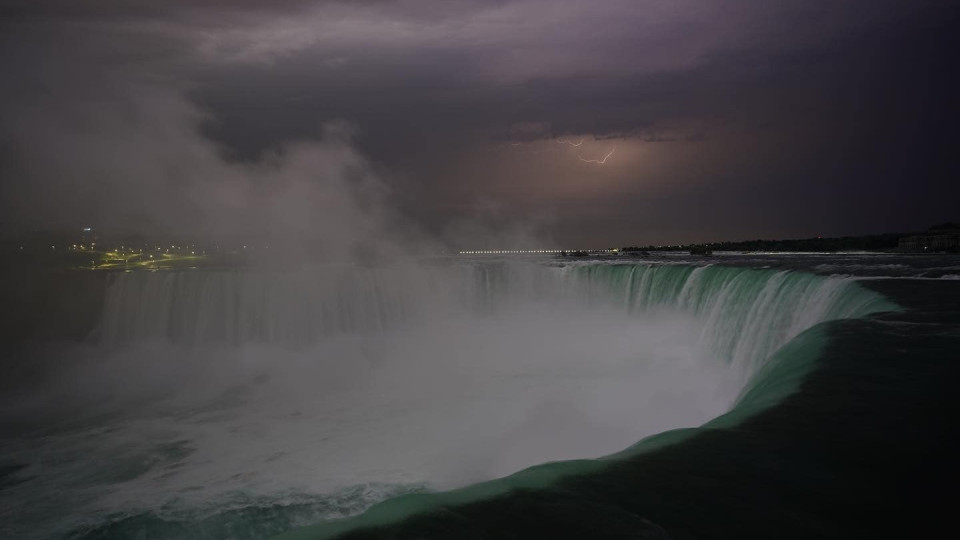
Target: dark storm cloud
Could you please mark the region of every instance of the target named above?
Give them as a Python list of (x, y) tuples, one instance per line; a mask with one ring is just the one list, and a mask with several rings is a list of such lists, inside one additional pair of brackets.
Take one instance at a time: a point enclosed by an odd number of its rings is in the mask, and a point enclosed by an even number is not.
[[(198, 191), (207, 178), (261, 165), (262, 159), (297, 141), (322, 139), (326, 123), (346, 120), (357, 130), (354, 142), (406, 213), (433, 231), (463, 231), (459, 219), (478, 212), (535, 223), (563, 241), (593, 244), (896, 230), (951, 218), (956, 166), (948, 155), (954, 143), (956, 77), (948, 65), (957, 10), (948, 2), (765, 1), (701, 2), (672, 0), (585, 2), (564, 1), (174, 2), (43, 2), (4, 3), (3, 68), (16, 76), (2, 83), (4, 206), (20, 200), (11, 216), (80, 219), (84, 212), (63, 212), (64, 202), (86, 194), (93, 214), (103, 217), (108, 196), (137, 208), (131, 216), (151, 216), (141, 227), (171, 227), (192, 213), (176, 212), (169, 221), (155, 207), (183, 206), (183, 191)], [(124, 160), (111, 160), (111, 142), (100, 141), (119, 141)], [(617, 152), (602, 167), (590, 162), (613, 149)], [(576, 148), (558, 141), (586, 141)]]

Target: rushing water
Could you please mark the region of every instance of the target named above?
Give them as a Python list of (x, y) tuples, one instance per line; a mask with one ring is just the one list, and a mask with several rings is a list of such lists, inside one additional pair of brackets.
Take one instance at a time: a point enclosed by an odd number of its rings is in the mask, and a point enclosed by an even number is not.
[[(383, 268), (317, 267), (288, 271), (242, 270), (118, 273), (109, 275), (84, 339), (44, 346), (45, 377), (2, 404), (6, 435), (0, 447), (0, 536), (15, 538), (259, 538), (301, 526), (352, 515), (396, 495), (458, 488), (503, 477), (539, 463), (614, 455), (613, 461), (654, 446), (660, 438), (633, 447), (644, 438), (673, 429), (734, 423), (774, 404), (796, 390), (827, 339), (817, 328), (825, 321), (857, 318), (898, 307), (848, 275), (824, 275), (847, 262), (807, 261), (810, 272), (741, 260), (712, 265), (696, 261), (463, 261)], [(473, 500), (522, 486), (537, 486), (600, 466), (603, 461), (573, 461), (455, 492), (448, 502)]]

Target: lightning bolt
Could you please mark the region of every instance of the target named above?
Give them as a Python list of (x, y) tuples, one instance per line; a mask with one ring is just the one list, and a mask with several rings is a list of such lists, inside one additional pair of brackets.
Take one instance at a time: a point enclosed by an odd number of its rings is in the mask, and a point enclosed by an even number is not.
[(585, 139), (580, 139), (580, 141), (576, 143), (560, 138), (561, 139), (557, 139), (557, 142), (563, 144), (568, 144), (571, 146), (575, 147), (579, 147), (583, 144), (584, 140)]
[(582, 161), (587, 163), (591, 163), (604, 164), (607, 160), (610, 157), (614, 154), (615, 148), (613, 148), (601, 159), (585, 159), (578, 154), (577, 155), (578, 159)]

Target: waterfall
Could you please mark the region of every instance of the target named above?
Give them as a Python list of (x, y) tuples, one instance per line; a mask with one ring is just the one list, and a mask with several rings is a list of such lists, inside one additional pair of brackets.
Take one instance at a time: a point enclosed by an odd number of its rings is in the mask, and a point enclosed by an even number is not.
[(446, 266), (366, 269), (344, 268), (315, 268), (289, 272), (237, 271), (141, 272), (117, 273), (107, 290), (99, 337), (106, 344), (159, 339), (181, 344), (218, 343), (232, 345), (260, 343), (308, 344), (331, 334), (383, 332), (432, 320), (489, 313), (523, 303), (536, 303), (563, 309), (602, 304), (621, 306), (627, 314), (669, 309), (691, 314), (704, 322), (699, 342), (746, 374), (752, 372), (777, 349), (804, 330), (826, 320), (855, 317), (891, 307), (882, 297), (862, 288), (852, 279), (819, 276), (797, 271), (712, 266), (608, 264), (541, 265), (496, 263)]

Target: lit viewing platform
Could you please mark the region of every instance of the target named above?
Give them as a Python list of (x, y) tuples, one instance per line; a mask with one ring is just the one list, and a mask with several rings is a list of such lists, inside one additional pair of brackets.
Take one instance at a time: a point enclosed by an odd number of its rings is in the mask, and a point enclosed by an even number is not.
[(579, 253), (618, 253), (620, 249), (548, 249), (544, 250), (464, 250), (458, 251), (458, 255), (500, 255), (523, 254), (556, 254)]

